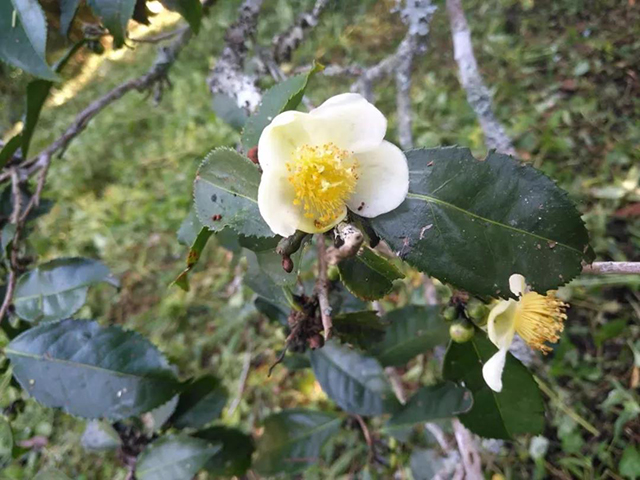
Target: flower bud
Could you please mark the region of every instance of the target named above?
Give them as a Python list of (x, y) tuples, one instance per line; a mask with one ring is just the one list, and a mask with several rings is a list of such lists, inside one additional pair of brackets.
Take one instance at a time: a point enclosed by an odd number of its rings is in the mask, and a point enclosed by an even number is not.
[(449, 329), (450, 336), (453, 341), (457, 343), (466, 343), (474, 337), (475, 331), (473, 324), (466, 319), (462, 319), (453, 323)]
[(466, 310), (470, 318), (474, 320), (478, 325), (483, 325), (486, 323), (487, 317), (489, 313), (489, 309), (484, 303), (479, 300), (475, 299), (471, 299), (467, 304)]
[(335, 265), (330, 265), (327, 270), (327, 276), (330, 281), (335, 281), (339, 280), (340, 276), (339, 270), (337, 266)]
[(456, 307), (452, 306), (447, 306), (443, 311), (443, 316), (446, 321), (449, 322), (456, 320), (458, 317), (458, 312)]

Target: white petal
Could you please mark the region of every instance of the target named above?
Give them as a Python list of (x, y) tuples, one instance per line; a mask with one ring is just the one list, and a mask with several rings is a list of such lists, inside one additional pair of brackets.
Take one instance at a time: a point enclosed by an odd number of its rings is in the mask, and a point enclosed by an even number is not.
[(514, 274), (510, 276), (509, 281), (510, 289), (513, 294), (517, 296), (522, 296), (526, 291), (526, 282), (524, 277), (520, 274)]
[(384, 115), (372, 104), (359, 94), (345, 93), (331, 98), (315, 109), (311, 111), (309, 115), (312, 119), (313, 128), (309, 130), (313, 144), (320, 145), (332, 143), (341, 149), (357, 153), (373, 149), (379, 146), (385, 136), (387, 125), (387, 121)]
[(323, 233), (332, 228), (346, 217), (347, 211), (346, 207), (341, 215), (337, 217), (333, 223), (322, 228), (315, 227), (313, 220), (305, 217), (303, 208), (298, 205), (294, 205), (295, 193), (291, 184), (288, 179), (288, 172), (284, 169), (273, 168), (263, 173), (258, 192), (258, 204), (261, 215), (272, 231), (276, 234), (287, 237), (299, 230), (309, 233)]
[(500, 349), (509, 347), (512, 343), (515, 332), (515, 314), (517, 306), (517, 302), (513, 300), (501, 300), (493, 307), (489, 314), (487, 325), (489, 339)]
[(310, 143), (310, 138), (307, 130), (307, 126), (309, 122), (309, 114), (295, 111), (286, 111), (276, 116), (273, 120), (263, 131), (260, 137), (258, 147), (258, 155), (261, 168), (265, 171), (274, 168), (283, 168), (291, 159), (293, 153), (299, 146)]
[(506, 356), (508, 349), (502, 348), (495, 354), (483, 365), (482, 372), (484, 380), (491, 389), (497, 392), (501, 392), (503, 386), (502, 383), (502, 375), (506, 360)]
[(374, 217), (390, 211), (398, 207), (404, 200), (408, 192), (409, 176), (407, 161), (403, 152), (390, 142), (383, 141), (381, 145), (376, 149), (354, 155), (358, 163), (358, 180), (354, 192), (347, 203), (348, 207), (357, 214), (366, 217)]

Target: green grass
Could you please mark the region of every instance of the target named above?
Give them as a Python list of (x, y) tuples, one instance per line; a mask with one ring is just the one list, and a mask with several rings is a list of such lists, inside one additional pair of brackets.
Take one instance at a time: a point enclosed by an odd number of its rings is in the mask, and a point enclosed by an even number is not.
[[(108, 286), (93, 291), (80, 316), (123, 325), (145, 334), (177, 364), (183, 377), (211, 371), (221, 378), (234, 398), (246, 350), (252, 350), (251, 373), (238, 410), (223, 421), (252, 430), (272, 409), (308, 405), (329, 406), (306, 370), (289, 374), (278, 368), (270, 379), (265, 376), (285, 338), (280, 330), (259, 318), (251, 307), (251, 291), (229, 287), (244, 265), (223, 249), (210, 245), (192, 278), (192, 291), (185, 293), (169, 284), (183, 267), (185, 251), (174, 236), (191, 203), (191, 185), (201, 157), (214, 146), (235, 146), (239, 135), (214, 115), (205, 81), (209, 69), (222, 44), (223, 32), (235, 16), (237, 2), (219, 2), (170, 73), (173, 85), (156, 108), (143, 94), (131, 93), (105, 110), (51, 167), (45, 197), (55, 202), (51, 212), (39, 219), (29, 240), (39, 263), (58, 256), (82, 255), (100, 258), (122, 278), (122, 290), (116, 294)], [(537, 2), (497, 1), (465, 1), (478, 59), (487, 84), (493, 89), (496, 113), (512, 137), (522, 158), (546, 172), (567, 189), (585, 216), (596, 252), (603, 259), (640, 260), (640, 218), (619, 218), (614, 214), (623, 206), (640, 201), (638, 185), (640, 158), (640, 94), (634, 67), (640, 54), (640, 14), (638, 8), (610, 0), (594, 5), (575, 0)], [(640, 279), (626, 278), (581, 278), (559, 292), (573, 304), (562, 341), (553, 357), (537, 360), (535, 370), (558, 399), (548, 402), (547, 453), (543, 460), (531, 456), (529, 438), (504, 446), (498, 455), (487, 454), (488, 471), (512, 478), (621, 478), (620, 464), (625, 448), (640, 441), (639, 390), (630, 387), (640, 346)], [(414, 131), (417, 146), (467, 145), (480, 157), (486, 152), (480, 128), (457, 81), (445, 10), (441, 6), (434, 19), (428, 53), (417, 61), (412, 91), (415, 104)], [(321, 63), (373, 63), (392, 51), (405, 33), (398, 18), (387, 14), (390, 3), (370, 1), (343, 6), (337, 1), (293, 59), (292, 66), (308, 64), (316, 57)], [(84, 422), (30, 402), (14, 423), (18, 440), (41, 434), (49, 439), (47, 447), (6, 470), (3, 478), (28, 479), (44, 466), (55, 465), (73, 478), (124, 479), (126, 471), (113, 455), (84, 453), (79, 444)], [(89, 84), (64, 106), (44, 110), (32, 151), (37, 151), (62, 132), (80, 109), (118, 84), (147, 70), (155, 58), (155, 46), (141, 45), (123, 60), (102, 64)], [(337, 478), (365, 464), (368, 456), (356, 427), (335, 442), (324, 461), (339, 457), (330, 473), (311, 470), (308, 478)], [(262, 45), (291, 22), (298, 10), (284, 0), (267, 1), (258, 37)], [(350, 80), (315, 77), (308, 93), (314, 104), (349, 88)], [(390, 118), (390, 139), (395, 139), (394, 82), (385, 79), (376, 88), (376, 103)], [(408, 466), (410, 447), (384, 437), (393, 467), (370, 469), (384, 479), (398, 465)], [(16, 82), (3, 79), (2, 127), (17, 119)], [(409, 384), (434, 371), (411, 366), (404, 378)], [(601, 431), (597, 438), (575, 422), (578, 415)], [(17, 395), (10, 387), (0, 397), (3, 407)]]

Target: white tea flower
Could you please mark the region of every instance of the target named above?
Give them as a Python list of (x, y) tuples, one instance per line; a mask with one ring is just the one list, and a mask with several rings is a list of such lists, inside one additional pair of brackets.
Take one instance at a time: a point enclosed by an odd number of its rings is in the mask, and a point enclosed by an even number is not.
[(275, 117), (262, 133), (258, 145), (258, 156), (263, 171), (258, 196), (259, 212), (273, 232), (286, 237), (299, 230), (309, 233), (321, 233), (329, 230), (345, 218), (348, 209), (364, 217), (374, 217), (397, 208), (407, 196), (409, 180), (406, 157), (398, 147), (384, 140), (387, 126), (386, 118), (378, 109), (358, 94), (348, 93), (332, 97), (309, 113), (286, 111)]
[(559, 339), (559, 335), (564, 329), (563, 321), (567, 318), (565, 312), (568, 305), (559, 300), (551, 293), (543, 295), (530, 291), (526, 285), (525, 278), (519, 274), (512, 274), (509, 280), (510, 290), (520, 299), (498, 300), (489, 314), (487, 326), (489, 339), (498, 347), (499, 351), (486, 362), (482, 370), (483, 376), (488, 386), (493, 390), (499, 393), (502, 389), (502, 375), (506, 359), (506, 355), (516, 332), (532, 348), (548, 353), (551, 349), (546, 343), (556, 343)]

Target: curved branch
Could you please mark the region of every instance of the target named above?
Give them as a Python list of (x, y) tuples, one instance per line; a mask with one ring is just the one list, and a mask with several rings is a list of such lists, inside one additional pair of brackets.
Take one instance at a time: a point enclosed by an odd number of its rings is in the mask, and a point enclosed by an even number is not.
[(631, 274), (640, 275), (640, 262), (595, 262), (590, 265), (584, 266), (582, 274)]

